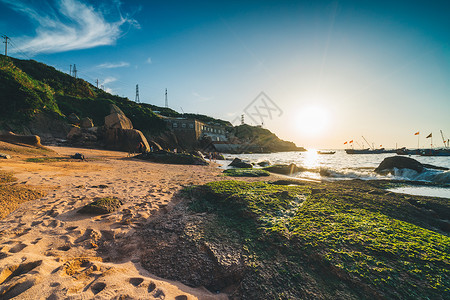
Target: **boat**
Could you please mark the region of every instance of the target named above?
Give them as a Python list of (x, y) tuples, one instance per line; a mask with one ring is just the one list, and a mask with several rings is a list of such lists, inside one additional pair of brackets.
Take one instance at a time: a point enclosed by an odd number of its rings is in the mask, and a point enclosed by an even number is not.
[(387, 153), (391, 153), (391, 150), (385, 150), (384, 148), (378, 149), (373, 149), (368, 148), (364, 149), (345, 149), (345, 152), (348, 154), (376, 154)]
[(446, 148), (442, 149), (424, 149), (420, 150), (420, 155), (423, 156), (450, 156), (450, 149)]
[(420, 155), (421, 151), (420, 149), (408, 149), (405, 147), (402, 148), (398, 149), (397, 148), (396, 153), (399, 155)]
[(317, 150), (317, 154), (326, 155), (330, 155), (335, 154), (335, 151), (323, 151), (319, 150), (318, 152)]

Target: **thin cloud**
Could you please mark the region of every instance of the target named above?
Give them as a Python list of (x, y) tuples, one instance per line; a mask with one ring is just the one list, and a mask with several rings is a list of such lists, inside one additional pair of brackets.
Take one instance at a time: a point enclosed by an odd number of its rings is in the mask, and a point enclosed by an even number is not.
[(108, 77), (104, 79), (102, 83), (102, 85), (107, 85), (105, 84), (111, 83), (117, 81), (117, 78), (112, 77)]
[(152, 60), (150, 56), (146, 61), (148, 64), (152, 64)]
[(128, 67), (130, 66), (130, 63), (126, 62), (119, 62), (117, 63), (104, 63), (97, 66), (99, 68), (104, 68), (109, 69), (113, 68)]
[(121, 26), (128, 23), (130, 26), (139, 27), (136, 21), (120, 15), (112, 22), (105, 19), (105, 15), (99, 10), (81, 0), (56, 0), (53, 5), (47, 2), (44, 6), (39, 2), (30, 1), (0, 0), (15, 10), (25, 15), (37, 24), (36, 32), (36, 36), (30, 37), (19, 37), (15, 39), (20, 46), (20, 51), (30, 54), (47, 53), (53, 53), (92, 48), (98, 46), (113, 45), (122, 35)]
[(194, 91), (193, 93), (192, 91), (192, 95), (197, 98), (198, 101), (200, 102), (204, 102), (209, 101), (213, 99), (213, 97), (211, 97), (203, 96), (198, 93)]

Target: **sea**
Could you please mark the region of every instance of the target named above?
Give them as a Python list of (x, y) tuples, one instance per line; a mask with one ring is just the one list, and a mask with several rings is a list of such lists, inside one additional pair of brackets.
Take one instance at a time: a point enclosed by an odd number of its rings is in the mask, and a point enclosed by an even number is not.
[[(263, 161), (267, 161), (273, 164), (287, 164), (294, 163), (298, 166), (307, 170), (292, 175), (292, 177), (308, 180), (323, 180), (328, 181), (357, 179), (368, 180), (385, 179), (410, 181), (411, 185), (407, 184), (400, 188), (390, 189), (394, 192), (404, 193), (408, 194), (450, 198), (450, 171), (444, 171), (432, 169), (427, 169), (420, 174), (410, 169), (395, 169), (394, 174), (382, 175), (375, 173), (374, 170), (385, 158), (397, 155), (392, 153), (376, 154), (348, 154), (343, 150), (333, 150), (336, 154), (318, 154), (316, 150), (311, 149), (306, 152), (285, 152), (262, 154), (225, 154), (225, 161), (216, 161), (221, 164), (221, 168), (226, 169), (233, 159), (237, 157), (245, 161), (256, 164)], [(422, 163), (442, 167), (450, 168), (450, 157), (440, 156), (442, 157), (418, 156), (414, 155), (410, 157)], [(433, 186), (426, 185), (420, 186), (412, 182), (434, 183)]]

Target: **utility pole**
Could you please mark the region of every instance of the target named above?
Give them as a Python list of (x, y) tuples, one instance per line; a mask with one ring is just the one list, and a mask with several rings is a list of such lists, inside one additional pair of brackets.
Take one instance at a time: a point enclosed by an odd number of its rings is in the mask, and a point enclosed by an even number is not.
[(167, 87), (165, 90), (165, 107), (168, 108), (169, 107), (168, 104)]
[(72, 64), (70, 64), (70, 73), (69, 73), (71, 77), (72, 75)]
[(77, 71), (75, 63), (73, 66), (73, 75), (76, 79), (77, 77)]
[(137, 83), (136, 85), (136, 92), (135, 101), (136, 103), (140, 103), (139, 94), (139, 88)]
[(7, 51), (8, 39), (11, 39), (5, 35), (1, 36), (5, 39), (4, 44), (5, 42), (5, 56), (7, 56)]
[(96, 81), (96, 86), (98, 90), (98, 84), (99, 82), (97, 78)]

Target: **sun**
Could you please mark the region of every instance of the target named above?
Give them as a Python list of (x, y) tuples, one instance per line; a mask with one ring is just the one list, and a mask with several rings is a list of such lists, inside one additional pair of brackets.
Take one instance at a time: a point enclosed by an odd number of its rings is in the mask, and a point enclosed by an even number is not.
[(321, 107), (317, 106), (308, 106), (301, 109), (297, 115), (296, 123), (299, 130), (305, 135), (314, 136), (312, 135), (317, 135), (323, 132), (328, 128), (330, 116), (327, 110)]

